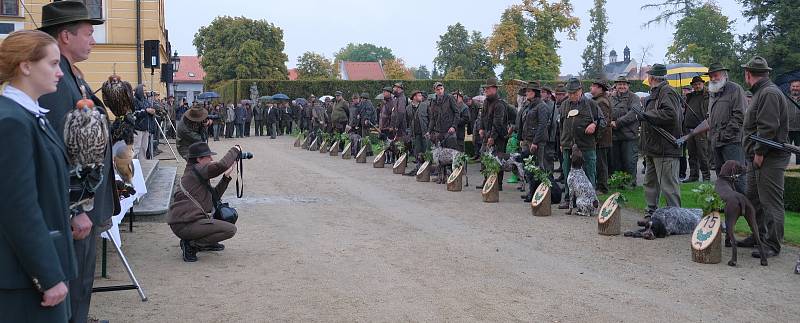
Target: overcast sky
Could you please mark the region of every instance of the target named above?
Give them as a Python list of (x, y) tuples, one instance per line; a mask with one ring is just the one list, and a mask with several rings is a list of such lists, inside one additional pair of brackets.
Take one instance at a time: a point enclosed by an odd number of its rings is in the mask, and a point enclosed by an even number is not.
[[(441, 0), (435, 1), (407, 0), (403, 1), (365, 0), (332, 1), (314, 0), (273, 1), (239, 0), (215, 1), (171, 0), (166, 2), (166, 18), (172, 44), (180, 55), (197, 54), (192, 42), (195, 32), (219, 15), (242, 16), (254, 19), (264, 19), (284, 29), (285, 53), (289, 56), (288, 68), (295, 67), (297, 58), (308, 50), (321, 53), (329, 58), (348, 43), (370, 43), (391, 48), (396, 56), (404, 59), (408, 66), (426, 65), (431, 70), (433, 58), (437, 55), (436, 42), (450, 25), (460, 22), (469, 30), (478, 30), (488, 37), (504, 10), (512, 4), (521, 3), (521, 0)], [(622, 49), (627, 45), (631, 49), (633, 58), (640, 61), (642, 47), (652, 44), (652, 54), (647, 63), (662, 62), (672, 37), (673, 25), (654, 25), (646, 29), (640, 26), (658, 13), (654, 10), (640, 11), (640, 5), (653, 1), (608, 0), (607, 11), (610, 23), (607, 41), (608, 50), (615, 49), (622, 60)], [(590, 28), (589, 13), (594, 0), (573, 0), (574, 12), (582, 22), (575, 41), (569, 40), (563, 35), (559, 53), (562, 59), (561, 74), (577, 74), (581, 69), (581, 54), (586, 44), (586, 36)], [(753, 24), (742, 17), (740, 5), (734, 0), (716, 0), (724, 14), (736, 21), (733, 25), (735, 35), (751, 31)]]

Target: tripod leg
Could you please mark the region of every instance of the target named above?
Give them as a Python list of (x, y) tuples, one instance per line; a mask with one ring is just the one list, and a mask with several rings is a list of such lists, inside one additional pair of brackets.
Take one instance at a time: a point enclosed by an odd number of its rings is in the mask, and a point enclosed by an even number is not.
[(157, 124), (160, 132), (164, 139), (165, 139), (166, 143), (174, 157), (176, 161), (180, 162), (181, 160), (179, 159), (172, 146), (168, 141), (163, 129), (160, 125), (161, 124)]
[(114, 240), (114, 236), (109, 232), (107, 232), (107, 235), (113, 246), (114, 246), (117, 253), (124, 266), (125, 269), (131, 281), (136, 287), (138, 293), (139, 293), (140, 297), (143, 302), (147, 301), (147, 298), (144, 292), (134, 274), (128, 262), (121, 249), (118, 245), (116, 241)]

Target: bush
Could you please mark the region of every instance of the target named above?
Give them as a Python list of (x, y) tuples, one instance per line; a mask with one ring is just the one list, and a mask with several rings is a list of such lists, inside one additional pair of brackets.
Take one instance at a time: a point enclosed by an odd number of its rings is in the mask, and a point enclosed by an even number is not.
[(794, 171), (787, 171), (785, 174), (784, 193), (785, 209), (791, 211), (800, 212), (800, 199), (796, 197), (800, 196), (800, 172)]

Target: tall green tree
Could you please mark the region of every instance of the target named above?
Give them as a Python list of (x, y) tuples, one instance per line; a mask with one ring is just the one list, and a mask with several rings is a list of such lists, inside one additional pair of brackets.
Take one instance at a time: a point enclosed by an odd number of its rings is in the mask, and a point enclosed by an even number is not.
[(305, 52), (302, 56), (298, 57), (298, 63), (297, 67), (298, 75), (298, 79), (303, 80), (319, 80), (334, 79), (338, 74), (334, 64), (327, 58), (324, 55), (313, 52)]
[(193, 42), (199, 56), (203, 57), (201, 64), (207, 74), (205, 79), (208, 84), (212, 84), (225, 80), (240, 78), (279, 79), (288, 79), (286, 63), (289, 59), (284, 52), (283, 30), (275, 25), (264, 20), (254, 20), (243, 17), (220, 16), (216, 18), (208, 25), (200, 28), (195, 35)]
[(604, 77), (603, 70), (604, 66), (605, 46), (605, 37), (608, 32), (608, 20), (605, 8), (606, 0), (595, 0), (594, 8), (590, 9), (590, 21), (592, 24), (591, 29), (587, 37), (588, 44), (582, 55), (583, 61), (583, 73), (586, 78), (600, 79)]
[(478, 31), (473, 31), (470, 36), (469, 51), (471, 62), (470, 66), (471, 70), (467, 74), (467, 76), (473, 79), (487, 79), (496, 77), (494, 69), (496, 65), (493, 61), (490, 53), (487, 47), (488, 40)]
[[(440, 40), (437, 43), (438, 54), (434, 61), (435, 66), (444, 74), (447, 79), (478, 79), (492, 77), (494, 76), (494, 63), (489, 52), (486, 47), (486, 40), (479, 31), (474, 31), (470, 34), (461, 23), (457, 23), (449, 26), (447, 32), (440, 36)], [(459, 70), (455, 76), (449, 76), (454, 70)]]
[(661, 0), (661, 2), (655, 2), (646, 4), (640, 7), (641, 10), (655, 9), (659, 12), (655, 17), (643, 24), (644, 27), (648, 27), (653, 24), (664, 23), (669, 23), (670, 21), (684, 16), (692, 10), (707, 2), (707, 0)]
[(768, 1), (746, 0), (738, 0), (744, 7), (744, 16), (751, 21), (756, 19), (757, 23), (752, 32), (743, 38), (746, 47), (741, 53), (740, 60), (745, 61), (754, 55), (759, 55), (765, 58), (773, 69), (773, 74), (778, 75), (796, 69), (800, 66), (800, 26), (798, 19), (800, 15), (800, 7), (797, 0), (772, 0)]
[(707, 66), (714, 62), (720, 62), (727, 66), (734, 66), (735, 58), (734, 38), (731, 28), (732, 23), (714, 4), (708, 3), (700, 7), (695, 8), (687, 12), (685, 16), (676, 23), (676, 29), (673, 35), (673, 41), (667, 50), (667, 59), (671, 62), (682, 62), (693, 61)]
[(425, 65), (421, 65), (418, 67), (414, 67), (410, 68), (411, 72), (415, 79), (423, 80), (426, 79), (431, 79), (431, 73)]
[(561, 0), (551, 3), (547, 0), (523, 0), (523, 4), (512, 6), (502, 14), (500, 23), (494, 27), (493, 32), (488, 41), (488, 48), (496, 63), (503, 65), (504, 69), (500, 76), (504, 79), (514, 78), (529, 80), (539, 79), (544, 80), (555, 80), (560, 72), (561, 61), (557, 51), (560, 46), (560, 42), (556, 37), (556, 33), (566, 33), (568, 39), (575, 40), (577, 29), (580, 25), (579, 18), (573, 16), (573, 6), (569, 0)]
[(334, 54), (336, 64), (341, 61), (370, 62), (379, 60), (384, 61), (395, 59), (395, 55), (393, 54), (392, 50), (386, 47), (381, 47), (368, 43), (360, 43), (356, 44), (352, 43), (348, 43), (345, 47), (342, 48)]
[(606, 13), (606, 0), (594, 0), (594, 7), (589, 12), (589, 20), (592, 24), (592, 28), (586, 37), (586, 41), (589, 43), (583, 51), (583, 73), (584, 77), (589, 78), (598, 79), (603, 78), (603, 71), (606, 46), (606, 34), (608, 34), (608, 16)]

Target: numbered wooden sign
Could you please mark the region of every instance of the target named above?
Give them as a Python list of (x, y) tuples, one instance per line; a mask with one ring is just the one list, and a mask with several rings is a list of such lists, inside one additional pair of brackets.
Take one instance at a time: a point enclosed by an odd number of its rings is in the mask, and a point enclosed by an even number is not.
[(351, 159), (352, 155), (351, 157), (352, 142), (349, 142), (344, 148), (342, 152), (342, 159)]
[(551, 188), (544, 183), (541, 183), (537, 188), (532, 197), (531, 201), (531, 205), (532, 215), (537, 216), (549, 216), (552, 214), (551, 209)]
[[(454, 169), (450, 176), (448, 177), (447, 182), (447, 190), (450, 191), (457, 192), (462, 191), (463, 186), (462, 179), (463, 172), (464, 166), (459, 166), (458, 168)], [(443, 177), (443, 174), (438, 175)]]
[(387, 151), (383, 150), (376, 156), (373, 162), (373, 167), (376, 168), (384, 168), (385, 164), (386, 156), (386, 152)]
[(363, 145), (361, 149), (359, 151), (356, 156), (356, 163), (366, 163), (366, 153), (367, 145)]
[(600, 209), (597, 216), (598, 224), (598, 233), (602, 235), (619, 235), (621, 230), (621, 208), (617, 200), (621, 198), (619, 192), (617, 192), (608, 197)]
[(417, 172), (416, 175), (416, 180), (419, 182), (430, 182), (430, 163), (429, 161), (425, 161), (420, 167)]
[(692, 234), (691, 242), (693, 262), (713, 264), (721, 262), (721, 224), (722, 220), (718, 212), (712, 212), (702, 218)]
[(403, 153), (398, 160), (394, 162), (393, 169), (393, 173), (396, 174), (403, 174), (407, 165), (407, 153)]
[(483, 202), (488, 203), (497, 203), (499, 200), (499, 186), (496, 173), (487, 178), (486, 182), (483, 188), (482, 193)]
[(329, 155), (332, 156), (338, 156), (339, 150), (340, 141), (335, 141), (331, 146), (329, 150)]
[(309, 149), (310, 143), (310, 137), (305, 137), (303, 140), (301, 147), (303, 149)]
[(315, 151), (319, 149), (319, 143), (318, 145), (319, 139), (319, 137), (316, 137), (312, 142), (309, 148), (310, 151)]
[(326, 140), (324, 140), (320, 146), (319, 153), (328, 153), (330, 147), (329, 146), (329, 142)]

